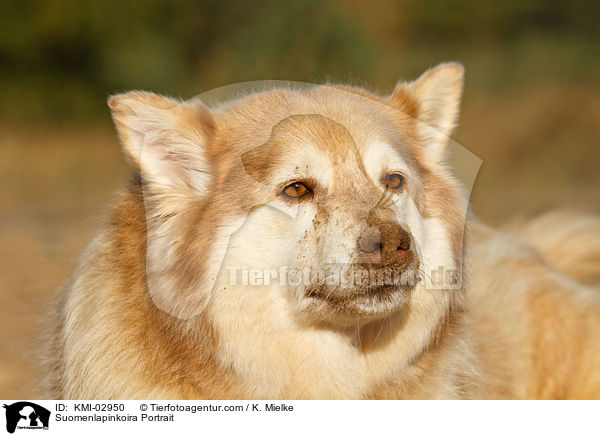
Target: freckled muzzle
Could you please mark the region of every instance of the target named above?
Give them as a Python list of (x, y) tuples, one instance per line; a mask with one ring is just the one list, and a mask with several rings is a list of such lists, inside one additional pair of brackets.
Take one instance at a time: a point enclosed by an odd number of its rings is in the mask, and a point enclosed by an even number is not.
[[(399, 223), (368, 218), (368, 225), (361, 233), (356, 242), (356, 248), (358, 255), (356, 262), (345, 266), (337, 265), (344, 273), (343, 278), (336, 282), (324, 283), (306, 289), (305, 296), (321, 303), (317, 307), (323, 312), (328, 313), (327, 319), (337, 322), (351, 322), (358, 317), (362, 320), (376, 319), (397, 310), (408, 302), (411, 292), (419, 280), (418, 274), (419, 262), (413, 248), (412, 237)], [(336, 265), (329, 265), (335, 271)], [(329, 278), (336, 275), (329, 273)]]

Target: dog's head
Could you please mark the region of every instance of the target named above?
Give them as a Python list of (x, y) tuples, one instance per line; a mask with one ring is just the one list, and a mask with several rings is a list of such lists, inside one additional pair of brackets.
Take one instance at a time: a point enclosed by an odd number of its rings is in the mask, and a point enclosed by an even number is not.
[[(112, 97), (109, 103), (126, 152), (142, 177), (147, 226), (147, 284), (156, 305), (179, 317), (189, 318), (204, 310), (213, 298), (229, 299), (260, 298), (286, 299), (286, 310), (309, 319), (345, 324), (384, 317), (409, 303), (415, 290), (456, 285), (460, 279), (465, 202), (458, 186), (445, 168), (446, 149), (457, 118), (464, 71), (458, 64), (443, 64), (410, 83), (400, 83), (389, 97), (380, 97), (359, 89), (337, 86), (277, 89), (251, 94), (210, 110), (198, 100), (180, 102), (148, 93), (134, 92)], [(453, 283), (438, 283), (452, 273)]]

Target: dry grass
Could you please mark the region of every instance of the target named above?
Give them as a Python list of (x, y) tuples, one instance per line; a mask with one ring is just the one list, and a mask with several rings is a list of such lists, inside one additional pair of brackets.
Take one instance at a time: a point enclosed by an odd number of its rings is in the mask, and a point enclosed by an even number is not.
[[(0, 321), (0, 395), (4, 398), (27, 398), (35, 395), (35, 374), (31, 359), (36, 321), (44, 314), (45, 304), (53, 289), (68, 278), (78, 254), (101, 224), (106, 205), (127, 179), (128, 172), (108, 119), (102, 126), (64, 130), (60, 128), (22, 125), (0, 128), (0, 265)], [(496, 224), (521, 214), (532, 214), (555, 206), (585, 208), (600, 213), (600, 145), (600, 90), (568, 85), (542, 83), (522, 90), (515, 88), (503, 95), (471, 97), (467, 94), (457, 140), (484, 160), (472, 196), (476, 214)]]

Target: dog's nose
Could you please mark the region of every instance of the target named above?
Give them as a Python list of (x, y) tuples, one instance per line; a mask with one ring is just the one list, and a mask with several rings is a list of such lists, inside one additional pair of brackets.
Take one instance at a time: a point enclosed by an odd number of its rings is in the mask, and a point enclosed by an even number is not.
[(358, 240), (358, 247), (361, 253), (368, 263), (379, 263), (385, 265), (395, 265), (402, 266), (410, 260), (409, 252), (411, 244), (411, 239), (409, 234), (399, 224), (393, 223), (382, 223), (377, 226), (370, 226), (362, 233)]

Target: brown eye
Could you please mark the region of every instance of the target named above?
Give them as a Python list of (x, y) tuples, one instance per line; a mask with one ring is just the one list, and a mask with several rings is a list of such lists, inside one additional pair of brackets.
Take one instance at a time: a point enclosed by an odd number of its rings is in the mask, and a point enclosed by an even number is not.
[(400, 174), (394, 173), (386, 176), (386, 184), (387, 188), (392, 189), (400, 189), (404, 184), (404, 177)]
[(304, 183), (300, 182), (295, 182), (290, 184), (283, 188), (282, 193), (286, 197), (294, 199), (298, 199), (304, 196), (310, 192), (308, 187)]

